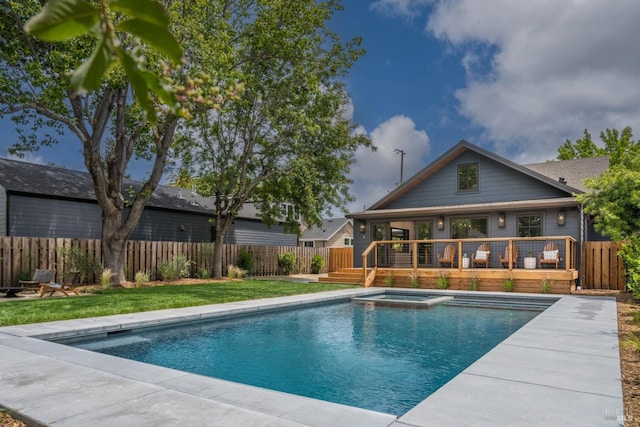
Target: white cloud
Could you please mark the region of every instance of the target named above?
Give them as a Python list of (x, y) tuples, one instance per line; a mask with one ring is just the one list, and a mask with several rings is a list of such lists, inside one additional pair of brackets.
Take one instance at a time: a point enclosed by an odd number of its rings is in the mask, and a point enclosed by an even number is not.
[(13, 160), (17, 160), (32, 163), (44, 165), (45, 164), (44, 159), (41, 155), (37, 155), (31, 152), (25, 152), (23, 156), (22, 157), (7, 153), (6, 158)]
[(377, 0), (370, 4), (370, 9), (384, 16), (398, 16), (409, 19), (412, 19), (420, 15), (422, 9), (426, 4), (431, 3), (431, 0)]
[[(403, 180), (407, 179), (423, 167), (430, 152), (430, 140), (426, 131), (417, 129), (415, 123), (411, 118), (401, 115), (396, 115), (381, 124), (370, 133), (370, 137), (377, 150), (373, 153), (370, 149), (360, 148), (356, 154), (356, 162), (351, 169), (351, 177), (354, 181), (351, 192), (357, 197), (357, 201), (350, 207), (350, 211), (361, 211), (365, 205), (369, 206), (386, 195), (389, 191), (399, 184), (401, 163), (403, 163)], [(400, 154), (394, 150), (403, 150), (405, 153), (403, 161)]]
[(485, 138), (494, 141), (497, 153), (527, 151), (519, 160), (542, 160), (554, 157), (558, 146), (567, 138), (580, 138), (585, 127), (595, 135), (607, 128), (639, 127), (640, 107), (640, 48), (640, 26), (636, 24), (640, 11), (640, 3), (636, 0), (619, 0), (614, 3), (597, 0), (530, 0), (526, 1), (494, 0), (488, 8), (487, 3), (474, 0), (451, 0), (438, 2), (429, 18), (426, 30), (462, 50), (468, 84), (456, 93), (461, 113), (485, 131)]

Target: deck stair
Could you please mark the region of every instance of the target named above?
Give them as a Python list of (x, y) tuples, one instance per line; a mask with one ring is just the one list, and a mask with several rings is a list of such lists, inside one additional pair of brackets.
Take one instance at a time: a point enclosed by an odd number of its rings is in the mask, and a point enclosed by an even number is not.
[(348, 268), (342, 268), (335, 272), (329, 272), (327, 277), (319, 277), (319, 281), (323, 283), (350, 284), (355, 284), (362, 285), (363, 282), (362, 277), (362, 269)]

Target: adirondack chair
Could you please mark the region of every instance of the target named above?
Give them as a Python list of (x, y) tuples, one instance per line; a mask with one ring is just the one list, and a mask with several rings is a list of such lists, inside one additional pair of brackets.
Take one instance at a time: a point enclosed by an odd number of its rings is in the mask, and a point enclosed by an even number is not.
[(41, 283), (39, 295), (41, 299), (43, 297), (45, 292), (50, 291), (49, 296), (52, 296), (54, 292), (58, 291), (62, 293), (67, 297), (69, 297), (69, 292), (72, 292), (79, 296), (79, 294), (75, 288), (80, 278), (80, 271), (74, 271), (67, 273), (64, 277), (62, 284), (52, 282), (46, 283)]
[(538, 260), (541, 269), (545, 264), (554, 265), (557, 270), (559, 265), (560, 256), (558, 246), (555, 242), (550, 242), (544, 246), (543, 251), (538, 254)]
[(471, 254), (471, 259), (472, 267), (475, 267), (475, 265), (484, 265), (485, 268), (488, 268), (489, 264), (490, 251), (491, 251), (489, 244), (484, 243), (479, 246), (475, 254)]
[[(500, 255), (499, 257), (499, 261), (500, 267), (504, 266), (509, 267), (509, 245), (507, 245), (504, 252), (504, 256)], [(513, 268), (516, 268), (519, 251), (517, 244), (513, 243), (512, 246), (512, 264)]]
[(33, 288), (37, 289), (43, 283), (48, 283), (54, 280), (55, 274), (55, 269), (35, 269), (31, 280), (20, 280), (19, 283), (20, 287)]
[(438, 262), (440, 266), (445, 266), (445, 264), (449, 264), (450, 267), (453, 268), (455, 259), (456, 251), (456, 246), (453, 244), (447, 244), (442, 255), (439, 252), (437, 255)]

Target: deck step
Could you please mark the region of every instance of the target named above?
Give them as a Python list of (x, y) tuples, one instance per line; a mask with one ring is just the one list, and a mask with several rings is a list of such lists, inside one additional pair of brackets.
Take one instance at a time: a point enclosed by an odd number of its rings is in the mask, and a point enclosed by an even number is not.
[(362, 271), (354, 269), (343, 269), (336, 272), (332, 272), (328, 273), (328, 276), (319, 278), (319, 281), (323, 283), (350, 284), (362, 284)]

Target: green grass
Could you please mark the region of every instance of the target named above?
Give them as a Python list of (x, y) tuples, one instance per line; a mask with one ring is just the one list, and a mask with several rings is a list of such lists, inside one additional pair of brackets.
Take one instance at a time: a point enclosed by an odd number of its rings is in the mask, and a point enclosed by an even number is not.
[(303, 283), (272, 281), (236, 281), (230, 282), (190, 285), (113, 289), (99, 290), (90, 295), (80, 297), (60, 298), (49, 298), (4, 302), (0, 304), (0, 326), (4, 326), (62, 320), (103, 316), (220, 303), (310, 293), (333, 290), (354, 288), (356, 286), (317, 283)]

